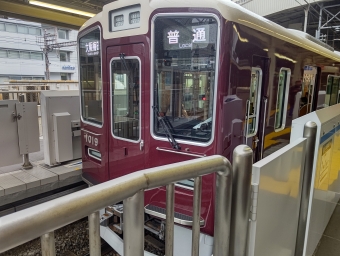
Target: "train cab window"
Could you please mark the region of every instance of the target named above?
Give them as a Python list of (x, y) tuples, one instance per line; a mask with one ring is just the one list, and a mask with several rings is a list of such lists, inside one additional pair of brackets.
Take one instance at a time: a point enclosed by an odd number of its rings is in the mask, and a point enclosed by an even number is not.
[(123, 57), (119, 59), (113, 59), (111, 62), (111, 82), (112, 112), (112, 134), (117, 138), (128, 140), (137, 141), (140, 139), (140, 96), (140, 61), (134, 57), (132, 58)]
[[(219, 61), (216, 59), (218, 28), (218, 24), (216, 19), (209, 16), (195, 17), (197, 16), (176, 16), (172, 17), (158, 16), (154, 22), (154, 45), (155, 43), (153, 89), (154, 94), (153, 105), (154, 112), (153, 127), (153, 132), (156, 136), (167, 137), (169, 132), (176, 139), (194, 142), (208, 142), (212, 139), (215, 85), (216, 77), (216, 64)], [(167, 127), (159, 123), (159, 117), (165, 121)]]
[(326, 92), (325, 103), (327, 106), (331, 106), (336, 104), (339, 103), (339, 89), (340, 77), (338, 76), (329, 75), (327, 79), (327, 87)]
[(276, 108), (275, 119), (275, 124), (274, 128), (276, 132), (283, 130), (285, 126), (286, 116), (287, 112), (288, 98), (290, 79), (291, 74), (291, 70), (288, 68), (281, 68), (279, 75), (278, 89), (277, 94)]
[(257, 114), (259, 113), (260, 103), (261, 88), (262, 80), (262, 69), (253, 67), (251, 73), (251, 79), (250, 88), (249, 99), (247, 102), (246, 131), (246, 137), (250, 137), (254, 136), (257, 132), (258, 124), (258, 118)]
[(100, 32), (99, 28), (91, 31), (79, 39), (80, 78), (81, 111), (81, 115), (84, 122), (87, 122), (96, 125), (102, 125), (102, 89), (101, 56), (100, 45)]

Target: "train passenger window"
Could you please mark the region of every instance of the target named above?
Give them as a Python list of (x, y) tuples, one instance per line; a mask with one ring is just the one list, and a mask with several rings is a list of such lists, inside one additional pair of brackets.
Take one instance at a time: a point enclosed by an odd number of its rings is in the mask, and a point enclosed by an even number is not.
[(249, 99), (247, 102), (247, 106), (246, 127), (246, 137), (250, 137), (254, 136), (257, 132), (258, 126), (258, 118), (257, 114), (259, 113), (260, 103), (261, 90), (262, 78), (262, 69), (253, 67), (251, 73), (251, 80), (249, 92)]
[[(193, 142), (207, 142), (211, 140), (213, 127), (214, 95), (215, 94), (216, 64), (219, 61), (216, 59), (218, 28), (217, 20), (209, 16), (195, 17), (197, 16), (176, 16), (172, 17), (158, 16), (154, 22), (154, 65), (153, 90), (154, 94), (153, 103), (153, 108), (158, 110), (154, 112), (153, 127), (153, 131), (156, 136), (166, 137), (168, 132), (176, 139), (180, 139)], [(163, 117), (168, 127), (164, 128), (159, 122), (156, 117)]]
[(278, 89), (277, 94), (276, 108), (275, 119), (275, 123), (274, 130), (277, 132), (283, 130), (285, 126), (286, 116), (287, 112), (288, 98), (290, 79), (291, 74), (291, 70), (288, 68), (281, 68), (279, 75)]
[(91, 31), (79, 39), (79, 53), (80, 65), (79, 69), (80, 73), (80, 85), (81, 107), (81, 114), (83, 121), (96, 125), (102, 125), (102, 82), (100, 40), (100, 29), (98, 28)]
[(112, 130), (113, 136), (123, 139), (135, 141), (139, 141), (140, 137), (140, 65), (140, 61), (136, 58), (126, 57), (119, 59), (116, 58), (111, 61), (111, 84)]
[(329, 75), (327, 79), (327, 87), (326, 92), (325, 103), (327, 106), (331, 106), (336, 104), (339, 103), (339, 89), (340, 77), (338, 76)]

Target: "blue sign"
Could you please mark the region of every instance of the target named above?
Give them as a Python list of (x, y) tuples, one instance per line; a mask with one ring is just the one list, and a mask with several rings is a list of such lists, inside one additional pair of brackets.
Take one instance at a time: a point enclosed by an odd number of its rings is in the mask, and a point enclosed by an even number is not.
[(75, 66), (67, 65), (65, 65), (61, 67), (63, 68), (61, 69), (66, 70), (75, 70)]

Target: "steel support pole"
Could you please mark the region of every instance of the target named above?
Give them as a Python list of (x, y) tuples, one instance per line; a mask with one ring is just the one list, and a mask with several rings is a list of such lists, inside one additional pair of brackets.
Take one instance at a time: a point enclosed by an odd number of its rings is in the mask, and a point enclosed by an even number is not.
[(124, 235), (124, 256), (144, 256), (144, 190), (141, 190), (133, 196), (128, 198), (123, 201), (124, 207), (124, 225), (123, 229)]
[(200, 176), (195, 178), (194, 183), (194, 188), (193, 209), (193, 215), (192, 236), (192, 256), (199, 256), (199, 250), (200, 230), (200, 219), (201, 201), (202, 181), (202, 177)]
[(251, 197), (251, 181), (252, 171), (253, 157), (253, 153), (252, 149), (248, 146), (244, 145), (239, 145), (234, 149), (233, 156), (233, 190), (232, 194), (231, 217), (230, 249), (230, 255), (234, 256), (242, 255), (246, 255), (247, 246), (247, 242), (250, 213)]
[(310, 6), (308, 4), (307, 9), (304, 10), (305, 14), (304, 25), (304, 31), (306, 34), (308, 23), (308, 18), (309, 10)]
[(90, 256), (100, 256), (101, 254), (101, 248), (100, 229), (100, 215), (99, 211), (96, 211), (88, 216), (89, 228), (89, 246)]
[(165, 240), (166, 238), (165, 247), (165, 255), (168, 256), (173, 256), (173, 251), (174, 245), (173, 247), (174, 241), (174, 197), (175, 185), (176, 184), (172, 183), (166, 186), (166, 221)]
[(323, 3), (321, 3), (320, 6), (319, 21), (317, 33), (316, 38), (319, 39), (320, 39), (320, 34), (322, 23), (322, 15), (323, 7)]
[(229, 256), (230, 232), (231, 210), (232, 194), (233, 178), (233, 174), (232, 167), (229, 161), (225, 159), (226, 170), (223, 172), (218, 172), (216, 176), (216, 183), (215, 206), (214, 233), (213, 256)]
[(50, 232), (41, 236), (41, 246), (42, 256), (54, 256), (56, 255), (55, 248), (55, 242), (54, 231)]
[(309, 121), (305, 124), (304, 128), (303, 137), (307, 139), (305, 147), (305, 159), (301, 194), (301, 198), (299, 218), (296, 247), (295, 252), (295, 256), (299, 256), (303, 254), (305, 240), (308, 210), (310, 198), (310, 194), (312, 185), (312, 180), (314, 159), (315, 147), (317, 131), (317, 123)]

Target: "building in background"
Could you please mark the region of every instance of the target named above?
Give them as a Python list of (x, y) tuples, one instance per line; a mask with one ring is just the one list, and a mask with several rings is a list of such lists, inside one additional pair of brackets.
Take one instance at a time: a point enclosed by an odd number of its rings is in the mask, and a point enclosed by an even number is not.
[[(43, 80), (46, 78), (45, 69), (45, 61), (43, 51), (37, 42), (37, 38), (44, 36), (44, 33), (55, 34), (55, 43), (60, 43), (76, 41), (78, 31), (67, 29), (54, 27), (47, 25), (8, 18), (9, 19), (0, 19), (0, 83), (5, 83), (11, 80)], [(70, 46), (55, 49), (48, 54), (49, 58), (50, 80), (78, 80), (77, 53), (77, 46)]]

